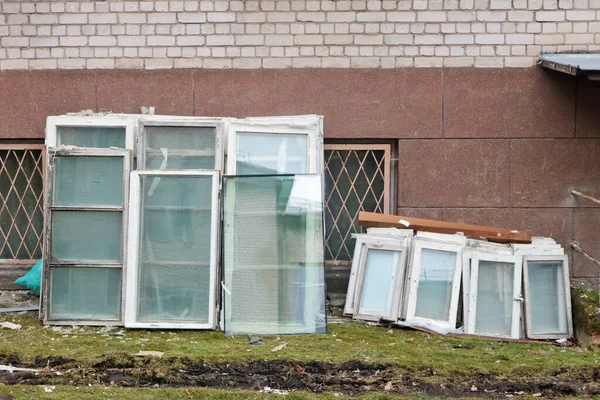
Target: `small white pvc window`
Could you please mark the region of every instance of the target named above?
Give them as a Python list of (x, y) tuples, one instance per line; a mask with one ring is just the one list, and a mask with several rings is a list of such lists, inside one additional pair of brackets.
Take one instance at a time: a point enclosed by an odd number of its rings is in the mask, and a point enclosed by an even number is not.
[(344, 309), (344, 315), (353, 315), (357, 311), (356, 308), (355, 301), (358, 289), (358, 284), (362, 271), (362, 261), (367, 245), (382, 246), (403, 246), (408, 248), (408, 242), (410, 237), (400, 237), (385, 236), (384, 232), (381, 235), (377, 234), (357, 234), (353, 235), (356, 241), (355, 246), (347, 291)]
[(137, 128), (137, 116), (119, 115), (77, 116), (64, 115), (62, 116), (52, 116), (47, 118), (46, 131), (46, 147), (69, 146), (87, 148), (121, 148), (129, 150), (134, 150), (135, 137)]
[(470, 289), (468, 313), (468, 318), (465, 328), (466, 333), (478, 335), (517, 339), (521, 338), (521, 312), (523, 299), (521, 297), (522, 257), (518, 256), (475, 253), (471, 259)]
[(401, 301), (406, 261), (406, 247), (400, 246), (390, 246), (369, 244), (365, 246), (361, 261), (362, 266), (360, 278), (358, 282), (355, 319), (386, 320), (397, 321)]
[(555, 339), (572, 337), (573, 333), (569, 279), (569, 273), (567, 255), (561, 256), (524, 256), (524, 288), (526, 317), (525, 322), (526, 334), (528, 338), (537, 339)]
[(300, 116), (296, 117), (279, 117), (249, 118), (242, 120), (230, 120), (228, 132), (227, 166), (226, 170), (228, 175), (260, 175), (322, 173), (324, 166), (322, 123), (322, 118), (315, 116)]
[(461, 274), (461, 261), (460, 252), (463, 246), (460, 244), (440, 243), (417, 238), (413, 239), (412, 263), (408, 287), (408, 293), (406, 315), (407, 322), (435, 321), (438, 325), (451, 329), (455, 328), (456, 323)]
[(140, 133), (137, 145), (137, 169), (206, 170), (223, 170), (224, 154), (224, 133), (225, 119), (214, 118), (194, 117), (147, 116), (140, 119)]
[(219, 171), (202, 170), (139, 170), (133, 172), (131, 177), (130, 198), (129, 242), (125, 326), (136, 328), (185, 329), (213, 329), (216, 325), (216, 298), (219, 216)]

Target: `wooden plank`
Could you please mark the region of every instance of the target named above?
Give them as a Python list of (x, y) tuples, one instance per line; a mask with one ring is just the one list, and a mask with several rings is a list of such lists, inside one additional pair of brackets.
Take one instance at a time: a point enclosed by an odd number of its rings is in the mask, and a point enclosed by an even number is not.
[(359, 223), (361, 226), (378, 227), (392, 227), (406, 229), (412, 229), (416, 231), (422, 231), (449, 234), (454, 234), (460, 232), (467, 236), (480, 238), (484, 238), (492, 242), (505, 243), (531, 243), (532, 235), (531, 231), (522, 231), (491, 227), (476, 225), (464, 224), (434, 220), (425, 219), (375, 213), (361, 211), (359, 214)]

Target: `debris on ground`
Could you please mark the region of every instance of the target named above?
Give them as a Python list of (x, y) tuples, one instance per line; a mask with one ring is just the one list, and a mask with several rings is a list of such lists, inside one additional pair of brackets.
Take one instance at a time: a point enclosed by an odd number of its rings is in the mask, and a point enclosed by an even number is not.
[(164, 354), (164, 352), (158, 351), (139, 351), (138, 353), (134, 354), (133, 355), (133, 356), (144, 357), (156, 357), (161, 358)]
[(287, 346), (287, 344), (288, 343), (284, 342), (283, 343), (277, 346), (270, 350), (273, 352), (277, 352), (281, 350)]
[(248, 335), (249, 344), (251, 345), (262, 344), (262, 338), (258, 336), (254, 336)]
[(9, 322), (1, 322), (0, 324), (0, 328), (5, 328), (14, 330), (18, 330), (21, 329), (21, 325), (20, 324), (16, 324)]

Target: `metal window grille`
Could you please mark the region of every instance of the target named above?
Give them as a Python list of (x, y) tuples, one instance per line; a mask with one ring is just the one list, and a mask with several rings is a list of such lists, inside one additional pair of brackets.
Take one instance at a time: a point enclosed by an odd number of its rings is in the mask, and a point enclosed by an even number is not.
[(391, 144), (325, 144), (325, 179), (326, 193), (325, 216), (326, 230), (325, 259), (328, 264), (341, 265), (350, 265), (354, 248), (354, 241), (350, 235), (361, 231), (358, 222), (358, 212), (363, 211), (389, 213), (390, 207), (391, 149)]
[(41, 144), (20, 145), (14, 144), (0, 144), (0, 264), (29, 264), (33, 263), (42, 257), (43, 229), (44, 216), (43, 211), (44, 183), (45, 147)]

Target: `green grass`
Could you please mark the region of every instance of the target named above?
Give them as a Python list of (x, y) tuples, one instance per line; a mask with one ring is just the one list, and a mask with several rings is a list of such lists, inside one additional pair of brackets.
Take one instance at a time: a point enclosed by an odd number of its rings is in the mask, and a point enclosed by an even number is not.
[[(545, 377), (566, 366), (566, 371), (600, 366), (600, 352), (595, 348), (585, 350), (575, 347), (557, 347), (552, 344), (529, 344), (453, 338), (408, 330), (394, 329), (390, 333), (387, 328), (356, 323), (330, 325), (328, 334), (264, 336), (262, 345), (249, 345), (246, 335), (227, 336), (220, 332), (208, 331), (168, 331), (122, 330), (124, 336), (114, 336), (118, 328), (106, 334), (99, 333), (100, 327), (77, 327), (75, 333), (63, 334), (42, 325), (33, 311), (25, 314), (0, 314), (0, 321), (9, 321), (23, 325), (20, 330), (0, 329), (0, 354), (15, 354), (27, 361), (31, 361), (36, 357), (58, 356), (73, 359), (81, 366), (89, 366), (101, 359), (103, 355), (114, 353), (134, 354), (141, 350), (152, 350), (164, 352), (163, 360), (172, 357), (187, 357), (207, 362), (290, 359), (302, 362), (317, 360), (340, 363), (351, 360), (359, 360), (364, 362), (392, 364), (410, 371), (432, 370), (434, 375), (451, 377), (460, 375), (491, 374), (501, 377)], [(285, 341), (288, 346), (276, 353), (270, 350)], [(473, 344), (475, 348), (454, 348), (460, 344)]]
[[(104, 386), (82, 387), (58, 386), (50, 393), (44, 392), (44, 386), (27, 386), (17, 385), (6, 387), (0, 387), (0, 395), (8, 394), (19, 400), (32, 399), (48, 399), (57, 400), (88, 399), (151, 400), (183, 400), (196, 399), (223, 400), (246, 399), (250, 400), (269, 399), (301, 400), (318, 399), (336, 399), (344, 398), (331, 393), (315, 394), (303, 392), (290, 392), (287, 396), (281, 397), (274, 394), (237, 390), (228, 391), (202, 388), (170, 388), (166, 389), (158, 388), (117, 388)], [(372, 394), (364, 396), (356, 397), (357, 399), (368, 400), (405, 399), (425, 400), (433, 398), (422, 395), (418, 395), (411, 397), (397, 397), (385, 394)]]

